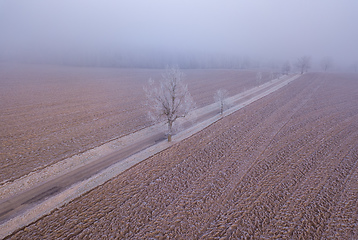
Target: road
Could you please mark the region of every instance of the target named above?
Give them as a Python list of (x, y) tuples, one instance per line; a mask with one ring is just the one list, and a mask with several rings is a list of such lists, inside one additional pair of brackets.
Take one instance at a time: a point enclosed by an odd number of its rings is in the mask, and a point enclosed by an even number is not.
[[(4, 223), (37, 205), (50, 197), (60, 193), (74, 184), (85, 180), (95, 175), (108, 167), (152, 146), (161, 141), (165, 141), (165, 134), (159, 132), (144, 137), (138, 141), (115, 152), (106, 156), (93, 161), (84, 166), (80, 167), (60, 176), (45, 182), (35, 187), (13, 196), (0, 202), (0, 224)], [(276, 85), (285, 81), (286, 79), (268, 84), (260, 88), (255, 88), (254, 90), (250, 90), (245, 94), (240, 94), (231, 98), (231, 104), (235, 105), (239, 104), (248, 99), (254, 98), (267, 90), (275, 87)], [(206, 110), (197, 115), (196, 121), (193, 123), (187, 123), (183, 125), (185, 129), (217, 115), (219, 110), (216, 108), (206, 108)]]
[(143, 139), (114, 153), (102, 158), (96, 160), (82, 167), (76, 169), (55, 179), (53, 179), (36, 187), (17, 195), (0, 203), (0, 223), (1, 223), (15, 216), (35, 204), (53, 195), (62, 191), (76, 182), (82, 181), (96, 174), (115, 163), (130, 156), (135, 153), (145, 149), (159, 141), (165, 140), (165, 135), (162, 133), (158, 133)]

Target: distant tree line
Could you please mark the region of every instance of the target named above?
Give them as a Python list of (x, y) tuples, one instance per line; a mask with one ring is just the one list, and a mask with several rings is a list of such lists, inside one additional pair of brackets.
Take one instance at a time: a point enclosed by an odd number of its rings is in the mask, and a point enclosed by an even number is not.
[(8, 56), (0, 52), (0, 61), (14, 61), (24, 63), (42, 63), (64, 65), (72, 66), (95, 67), (133, 68), (160, 68), (162, 69), (169, 65), (178, 65), (181, 69), (210, 68), (243, 69), (260, 68), (260, 62), (253, 60), (247, 56), (231, 56), (223, 54), (179, 53), (171, 53), (158, 51), (148, 52), (116, 51), (98, 51), (100, 52), (90, 51), (66, 50), (64, 51), (56, 51), (49, 53), (38, 53), (34, 52), (13, 54)]
[[(90, 50), (86, 51), (77, 49), (72, 51), (67, 49), (62, 51), (56, 50), (47, 53), (34, 51), (30, 52), (24, 52), (8, 53), (5, 51), (0, 51), (0, 62), (34, 63), (37, 64), (52, 64), (70, 66), (93, 67), (133, 68), (144, 68), (163, 69), (167, 66), (178, 66), (182, 69), (210, 69), (214, 68), (223, 69), (267, 69), (270, 71), (286, 75), (292, 72), (298, 72), (302, 74), (306, 72), (312, 68), (315, 71), (320, 70), (325, 72), (334, 69), (335, 65), (333, 59), (327, 56), (321, 59), (316, 67), (312, 67), (312, 61), (310, 56), (306, 55), (294, 59), (283, 61), (271, 60), (265, 61), (251, 58), (246, 56), (223, 54), (193, 53), (178, 53), (162, 51), (145, 51), (147, 52), (125, 50), (119, 51), (94, 51)], [(358, 72), (358, 64), (355, 62), (347, 67), (347, 71)]]
[(168, 65), (175, 65), (180, 66), (181, 69), (194, 69), (199, 68), (203, 69), (210, 68), (243, 69), (256, 68), (260, 66), (258, 62), (252, 61), (247, 57), (243, 57), (209, 54), (172, 54), (162, 53), (158, 53), (144, 54), (140, 53), (136, 54), (126, 53), (113, 53), (93, 55), (69, 56), (65, 56), (61, 58), (61, 64), (66, 65), (71, 65), (95, 67), (108, 67), (131, 68), (164, 68)]

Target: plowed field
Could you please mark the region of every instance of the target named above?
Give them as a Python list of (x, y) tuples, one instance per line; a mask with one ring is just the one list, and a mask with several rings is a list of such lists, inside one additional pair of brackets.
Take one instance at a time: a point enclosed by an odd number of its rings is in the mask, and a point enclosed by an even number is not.
[[(164, 70), (119, 69), (100, 69), (53, 67), (43, 67), (39, 66), (29, 67), (0, 66), (0, 183), (7, 180), (13, 180), (34, 170), (54, 163), (107, 142), (112, 139), (134, 132), (151, 124), (146, 116), (145, 98), (143, 86), (147, 84), (148, 79), (159, 80)], [(228, 89), (231, 95), (239, 93), (258, 84), (255, 72), (231, 70), (185, 70), (185, 80), (198, 107), (213, 103), (214, 91), (220, 88)], [(261, 82), (267, 81), (269, 77), (267, 73)]]
[(144, 161), (103, 185), (97, 188), (12, 235), (10, 239), (109, 239), (114, 238), (137, 239), (217, 239), (224, 237), (235, 239), (358, 239), (358, 76), (310, 73), (303, 76), (287, 86), (219, 121), (195, 135)]

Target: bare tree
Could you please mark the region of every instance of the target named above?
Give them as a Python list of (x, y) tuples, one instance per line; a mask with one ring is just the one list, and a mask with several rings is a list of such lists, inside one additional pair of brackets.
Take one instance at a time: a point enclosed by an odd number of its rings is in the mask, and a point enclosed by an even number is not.
[(178, 118), (182, 118), (186, 116), (194, 107), (194, 102), (188, 90), (187, 85), (182, 82), (183, 74), (178, 67), (174, 67), (170, 69), (168, 67), (165, 72), (162, 76), (163, 78), (158, 87), (154, 85), (156, 84), (150, 78), (149, 83), (149, 88), (144, 88), (147, 97), (149, 110), (149, 115), (151, 119), (157, 122), (165, 121), (168, 126), (168, 142), (170, 142), (172, 137), (173, 131), (173, 124)]
[(257, 72), (256, 77), (256, 83), (259, 85), (261, 83), (262, 79), (262, 73), (261, 72)]
[(227, 101), (228, 95), (228, 94), (227, 90), (223, 89), (220, 89), (215, 93), (214, 98), (215, 102), (219, 105), (220, 113), (222, 115), (225, 109), (225, 108), (229, 107), (229, 105)]
[(289, 61), (287, 61), (283, 63), (282, 68), (282, 74), (288, 75), (291, 70), (291, 66)]
[(278, 72), (274, 72), (272, 71), (268, 74), (270, 74), (270, 79), (273, 80), (277, 78), (280, 78), (280, 73)]
[(296, 62), (296, 67), (299, 68), (299, 69), (302, 75), (305, 71), (306, 73), (311, 66), (311, 58), (308, 56), (303, 56), (299, 58), (298, 58)]
[(270, 71), (269, 75), (270, 73), (270, 80), (272, 80), (276, 77), (275, 76), (273, 71)]
[(324, 57), (321, 62), (321, 66), (322, 68), (325, 72), (330, 68), (331, 68), (333, 64), (331, 59), (328, 57)]

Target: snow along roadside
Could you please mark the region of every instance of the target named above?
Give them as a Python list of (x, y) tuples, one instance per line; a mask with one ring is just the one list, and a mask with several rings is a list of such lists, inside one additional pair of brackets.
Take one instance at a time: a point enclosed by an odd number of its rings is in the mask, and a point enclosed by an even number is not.
[[(217, 115), (176, 134), (171, 143), (169, 143), (165, 140), (154, 145), (127, 158), (122, 161), (117, 163), (86, 180), (75, 184), (64, 191), (48, 199), (34, 207), (0, 225), (0, 239), (4, 238), (20, 228), (24, 227), (57, 208), (58, 208), (98, 186), (115, 177), (125, 170), (150, 157), (189, 137), (219, 120), (223, 116)], [(38, 175), (40, 179), (36, 184), (25, 184), (29, 181), (25, 178), (20, 181), (20, 185), (28, 188), (42, 182), (48, 180), (41, 174), (45, 175), (52, 170), (59, 172), (56, 176), (65, 173), (60, 169), (65, 169), (69, 166), (74, 166), (71, 170), (84, 165), (91, 161), (115, 151), (119, 148), (130, 144), (141, 136), (159, 131), (164, 131), (166, 127), (162, 124), (158, 124), (139, 131), (90, 150), (84, 153), (65, 160), (60, 162), (63, 165), (54, 166), (50, 166), (49, 169), (43, 169), (39, 172), (27, 175), (31, 177)], [(278, 79), (255, 88), (258, 90), (274, 85), (274, 86), (243, 102), (225, 111), (223, 117), (227, 116), (253, 102), (283, 87), (298, 78), (301, 75), (296, 75), (286, 80)], [(218, 107), (213, 104), (197, 110), (192, 116), (209, 112)], [(231, 97), (228, 101), (235, 101), (239, 95), (246, 96), (245, 92)], [(71, 160), (78, 162), (78, 166), (71, 162)], [(254, 93), (253, 88), (247, 91)], [(14, 182), (10, 184), (19, 184)]]
[[(119, 138), (110, 141), (97, 147), (91, 149), (85, 152), (60, 161), (47, 167), (37, 169), (13, 181), (4, 182), (0, 183), (0, 201), (8, 198), (18, 193), (25, 191), (45, 182), (83, 166), (97, 159), (112, 153), (128, 146), (145, 136), (150, 136), (160, 132), (165, 132), (166, 126), (162, 124), (156, 124)], [(286, 80), (283, 76), (282, 78), (273, 80), (257, 87), (252, 88), (248, 90), (228, 98), (227, 100), (232, 107), (235, 101), (246, 96), (253, 94), (256, 92)], [(179, 124), (187, 121), (194, 122), (197, 118), (217, 109), (217, 105), (214, 103), (193, 111), (184, 119), (177, 119)]]

